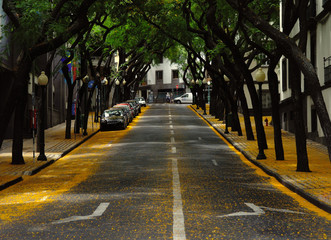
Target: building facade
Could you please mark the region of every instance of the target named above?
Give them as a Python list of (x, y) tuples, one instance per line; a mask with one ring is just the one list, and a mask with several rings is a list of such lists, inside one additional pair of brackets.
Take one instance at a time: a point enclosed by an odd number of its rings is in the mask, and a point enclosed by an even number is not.
[[(67, 87), (64, 79), (60, 71), (55, 67), (60, 63), (61, 59), (60, 57), (56, 57), (53, 61), (52, 66), (52, 76), (49, 76), (49, 82), (48, 80), (46, 103), (47, 109), (46, 124), (46, 128), (54, 126), (65, 121), (67, 102)], [(9, 36), (5, 36), (2, 31), (1, 26), (6, 25), (7, 23), (7, 18), (2, 8), (0, 7), (0, 56), (0, 83), (2, 89), (10, 89), (14, 80), (15, 63), (18, 57), (19, 51), (19, 46), (15, 45)], [(38, 96), (38, 77), (41, 71), (45, 70), (45, 66), (48, 58), (48, 54), (45, 54), (34, 61), (33, 67), (31, 71), (28, 89), (27, 106), (25, 110), (24, 131), (24, 137), (27, 138), (32, 137), (32, 129), (36, 126), (36, 117), (38, 113), (38, 101), (40, 101), (40, 92)], [(6, 138), (12, 138), (13, 121), (11, 120), (7, 129)], [(1, 98), (5, 99), (9, 96), (5, 96), (10, 91), (2, 91)], [(0, 6), (2, 5), (2, 0), (0, 0)], [(32, 125), (33, 121), (35, 125)]]
[(185, 93), (189, 91), (184, 82), (182, 78), (182, 73), (180, 69), (179, 65), (170, 62), (167, 58), (161, 57), (158, 64), (153, 65), (147, 74), (146, 79), (141, 85), (139, 89), (140, 93), (139, 95), (145, 97), (148, 102), (156, 102), (161, 103), (167, 101), (167, 94), (172, 99)]
[[(330, 13), (331, 5), (331, 0), (310, 0), (310, 4), (307, 13), (309, 28), (307, 39), (308, 40), (307, 45), (306, 54), (315, 68), (320, 81), (321, 88), (325, 103), (329, 113), (331, 112), (331, 17)], [(282, 128), (288, 131), (294, 132), (294, 119), (293, 112), (291, 108), (291, 79), (289, 79), (289, 72), (291, 69), (288, 59), (282, 57), (280, 64), (281, 73), (280, 90), (280, 97)], [(304, 103), (302, 107), (304, 112), (307, 137), (313, 140), (323, 143), (324, 141), (322, 129), (320, 124), (318, 118), (314, 104), (311, 98), (307, 93), (302, 76), (301, 87), (304, 98)], [(296, 36), (299, 31), (298, 22), (291, 34), (291, 37)], [(281, 4), (280, 19), (280, 26), (282, 26), (282, 15), (283, 10)]]

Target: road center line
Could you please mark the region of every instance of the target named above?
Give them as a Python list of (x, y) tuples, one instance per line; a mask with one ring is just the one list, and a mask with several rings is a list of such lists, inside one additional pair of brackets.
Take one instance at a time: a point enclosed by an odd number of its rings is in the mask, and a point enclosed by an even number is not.
[(170, 138), (171, 142), (171, 143), (175, 143), (175, 138), (173, 137)]
[(184, 218), (182, 203), (182, 200), (180, 186), (180, 182), (178, 168), (177, 159), (172, 159), (172, 163), (173, 183), (173, 195), (174, 199), (173, 206), (173, 239), (176, 240), (182, 240), (186, 239), (185, 229)]
[(172, 147), (171, 149), (172, 153), (176, 153), (177, 152), (176, 147)]

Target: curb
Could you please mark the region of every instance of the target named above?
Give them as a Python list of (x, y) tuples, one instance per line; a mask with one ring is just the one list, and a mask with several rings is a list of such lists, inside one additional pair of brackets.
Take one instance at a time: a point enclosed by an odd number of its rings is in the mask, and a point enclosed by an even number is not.
[(323, 202), (322, 202), (317, 198), (306, 192), (301, 188), (294, 184), (289, 182), (281, 175), (260, 163), (260, 162), (256, 160), (251, 158), (244, 150), (238, 147), (235, 143), (235, 142), (228, 138), (226, 134), (225, 134), (217, 128), (213, 126), (211, 122), (207, 119), (200, 113), (190, 105), (190, 108), (194, 111), (202, 118), (215, 130), (221, 135), (237, 150), (242, 154), (246, 157), (245, 158), (261, 169), (267, 174), (273, 177), (283, 185), (289, 189), (290, 190), (296, 193), (305, 199), (319, 208), (329, 213), (331, 213), (331, 206)]
[(0, 186), (0, 191), (5, 189), (11, 186), (12, 186), (17, 183), (23, 181), (23, 180), (22, 176), (16, 178), (15, 179), (1, 185)]

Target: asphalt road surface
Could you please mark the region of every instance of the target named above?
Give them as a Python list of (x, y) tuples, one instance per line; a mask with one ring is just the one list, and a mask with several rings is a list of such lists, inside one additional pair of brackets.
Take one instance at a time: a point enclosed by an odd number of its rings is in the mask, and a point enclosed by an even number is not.
[(0, 239), (184, 239), (330, 239), (330, 222), (305, 206), (295, 194), (290, 195), (275, 185), (271, 178), (246, 164), (242, 157), (224, 142), (207, 124), (185, 105), (157, 104), (151, 106), (129, 126), (127, 130), (100, 132), (62, 159), (35, 175), (28, 178), (12, 187), (0, 192)]

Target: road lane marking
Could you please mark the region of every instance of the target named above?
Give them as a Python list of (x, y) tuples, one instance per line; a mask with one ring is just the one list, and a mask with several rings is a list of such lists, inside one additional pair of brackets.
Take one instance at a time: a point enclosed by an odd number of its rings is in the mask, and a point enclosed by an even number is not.
[(305, 213), (294, 211), (289, 210), (285, 209), (279, 209), (271, 208), (260, 206), (256, 206), (255, 204), (251, 203), (246, 203), (244, 204), (253, 210), (253, 212), (237, 212), (229, 214), (218, 216), (220, 218), (224, 217), (241, 216), (250, 216), (254, 215), (256, 216), (260, 215), (265, 214), (265, 211), (263, 209), (271, 211), (289, 213), (301, 214), (305, 214)]
[(176, 240), (182, 240), (186, 239), (185, 229), (184, 218), (182, 203), (182, 199), (180, 186), (180, 182), (178, 168), (177, 159), (172, 159), (172, 163), (173, 183), (173, 239)]
[(52, 222), (52, 224), (59, 224), (66, 223), (70, 222), (75, 221), (87, 220), (102, 216), (102, 215), (105, 211), (109, 205), (109, 203), (105, 202), (107, 203), (101, 203), (97, 208), (91, 215), (81, 216), (73, 216), (63, 219), (62, 219)]
[(175, 138), (173, 137), (170, 138), (171, 142), (171, 143), (175, 143)]
[(170, 125), (170, 129), (173, 129), (173, 125)]
[(197, 137), (199, 138), (197, 139), (201, 141), (203, 139), (201, 137)]
[(170, 134), (173, 135), (174, 135), (174, 131), (172, 130), (170, 130)]
[(177, 151), (176, 152), (176, 147), (172, 147), (171, 150), (172, 153), (176, 153)]
[(216, 160), (213, 159), (212, 162), (215, 166), (218, 166), (218, 162), (217, 164)]

